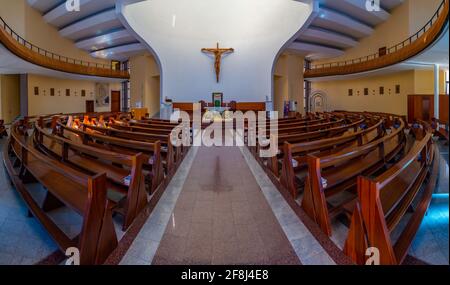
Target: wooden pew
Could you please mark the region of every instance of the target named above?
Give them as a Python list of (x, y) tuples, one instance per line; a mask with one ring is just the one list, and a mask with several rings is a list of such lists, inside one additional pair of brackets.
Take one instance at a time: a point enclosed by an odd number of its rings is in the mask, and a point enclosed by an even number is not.
[(100, 173), (106, 173), (108, 196), (119, 196), (113, 211), (120, 214), (124, 217), (123, 226), (123, 230), (127, 230), (136, 217), (144, 208), (147, 204), (147, 198), (145, 190), (145, 181), (142, 169), (144, 161), (144, 157), (142, 153), (134, 155), (127, 155), (97, 148), (67, 139), (47, 132), (36, 124), (34, 134), (34, 143), (41, 151), (69, 166), (92, 175)]
[[(85, 265), (102, 264), (113, 250), (117, 247), (117, 239), (112, 219), (112, 208), (116, 205), (111, 201), (107, 199), (106, 174), (89, 175), (71, 168), (62, 163), (49, 158), (34, 149), (23, 129), (13, 125), (9, 143), (5, 147), (3, 154), (3, 161), (10, 178), (32, 214), (42, 225), (64, 253), (69, 247), (76, 247), (80, 253), (80, 264)], [(45, 212), (64, 205), (71, 209), (81, 216), (83, 220), (81, 232), (76, 239), (70, 239)], [(42, 208), (34, 199), (25, 186), (24, 180), (27, 176), (31, 176), (47, 189), (46, 197)], [(16, 170), (11, 160), (14, 155), (20, 160), (21, 167), (20, 172)]]
[[(380, 265), (395, 265), (403, 262), (429, 206), (436, 183), (439, 170), (438, 148), (433, 144), (430, 131), (421, 141), (416, 143), (409, 153), (401, 160), (388, 170), (374, 178), (359, 176), (357, 184), (357, 190), (358, 198), (355, 204), (348, 235), (344, 249), (345, 254), (349, 256), (358, 264), (366, 264), (366, 251), (368, 247), (376, 247), (379, 251)], [(409, 209), (413, 209), (412, 215), (396, 241), (392, 239), (391, 234)], [(412, 204), (416, 198), (417, 203)]]
[(338, 133), (332, 133), (322, 139), (306, 142), (285, 140), (283, 146), (283, 154), (282, 161), (280, 182), (292, 195), (294, 199), (297, 199), (298, 188), (305, 182), (302, 180), (297, 178), (296, 173), (303, 170), (307, 165), (307, 160), (306, 156), (313, 153), (317, 156), (323, 155), (322, 156), (343, 151), (350, 148), (364, 145), (369, 143), (384, 136), (384, 132), (382, 128), (382, 121), (379, 121), (378, 123), (364, 130), (354, 131), (353, 133), (337, 136)]
[[(283, 159), (284, 153), (284, 144), (288, 143), (292, 144), (304, 142), (317, 141), (321, 139), (340, 136), (347, 132), (348, 130), (353, 129), (354, 132), (356, 132), (359, 125), (365, 121), (362, 119), (348, 125), (344, 125), (330, 128), (321, 129), (309, 132), (303, 133), (293, 134), (291, 133), (279, 134), (277, 138), (278, 142), (278, 146), (279, 150), (277, 155), (267, 159), (267, 167), (269, 167), (272, 173), (277, 177), (280, 175), (279, 170), (280, 166), (278, 162)], [(260, 150), (260, 146), (257, 142), (257, 146), (253, 148), (251, 147), (251, 151), (253, 151), (255, 156), (259, 159), (258, 154)]]
[[(103, 134), (102, 132), (94, 132), (86, 130), (82, 130), (68, 127), (59, 122), (56, 122), (52, 132), (68, 139), (71, 133), (79, 136), (81, 141), (86, 145), (130, 155), (143, 154), (144, 165), (144, 169), (149, 172), (148, 179), (150, 182), (149, 193), (152, 194), (160, 186), (164, 179), (164, 174), (162, 158), (161, 154), (162, 150), (161, 144), (159, 140), (147, 141), (139, 141), (115, 137)], [(171, 166), (174, 161), (169, 159), (173, 156), (173, 150), (170, 146), (167, 150), (168, 165)]]
[(161, 156), (168, 175), (173, 173), (178, 165), (181, 163), (183, 153), (182, 152), (182, 148), (176, 147), (172, 144), (171, 136), (170, 135), (135, 132), (121, 130), (110, 128), (106, 128), (98, 127), (91, 125), (83, 125), (84, 132), (88, 133), (88, 130), (93, 130), (92, 134), (98, 133), (108, 137), (117, 138), (124, 140), (140, 142), (154, 143), (159, 142), (161, 146)]
[(370, 143), (327, 156), (321, 157), (311, 154), (307, 155), (308, 171), (305, 184), (304, 195), (302, 201), (302, 207), (305, 211), (319, 226), (327, 235), (331, 236), (331, 219), (344, 211), (346, 204), (354, 200), (346, 201), (334, 207), (328, 207), (327, 199), (343, 191), (351, 189), (355, 186), (359, 175), (371, 175), (387, 165), (405, 146), (404, 122), (402, 120), (402, 126), (381, 138)]

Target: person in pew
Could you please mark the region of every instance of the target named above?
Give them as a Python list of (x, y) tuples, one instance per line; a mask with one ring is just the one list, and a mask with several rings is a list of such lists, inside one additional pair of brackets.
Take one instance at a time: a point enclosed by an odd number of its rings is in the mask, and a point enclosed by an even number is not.
[(401, 123), (400, 119), (396, 118), (395, 117), (393, 127), (396, 129), (400, 128), (401, 124)]
[(4, 136), (7, 137), (8, 135), (6, 129), (4, 125), (4, 120), (0, 120), (0, 139), (4, 137)]
[(415, 139), (417, 139), (417, 134), (416, 136), (417, 132), (421, 129), (421, 126), (417, 120), (414, 120), (411, 126), (412, 131), (411, 132), (412, 137)]
[(106, 124), (103, 116), (102, 114), (99, 118), (99, 120), (97, 124), (98, 127), (101, 127), (106, 128)]
[(360, 127), (361, 130), (365, 130), (368, 129), (368, 126), (366, 122), (362, 122), (359, 127)]
[(88, 125), (90, 125), (89, 116), (84, 116), (83, 124)]

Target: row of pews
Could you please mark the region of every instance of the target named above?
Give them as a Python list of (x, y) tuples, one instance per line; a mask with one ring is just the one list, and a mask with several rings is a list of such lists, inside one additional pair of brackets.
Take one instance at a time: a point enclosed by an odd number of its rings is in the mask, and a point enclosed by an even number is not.
[[(365, 264), (367, 259), (366, 252), (368, 248), (375, 247), (380, 250), (381, 264), (401, 264), (405, 258), (416, 233), (430, 203), (439, 170), (438, 159), (438, 149), (432, 138), (433, 129), (424, 121), (419, 128), (410, 128), (404, 116), (382, 113), (337, 111), (328, 113), (317, 113), (302, 119), (297, 117), (280, 121), (278, 137), (265, 138), (273, 143), (277, 138), (279, 150), (276, 156), (266, 158), (260, 157), (258, 147), (247, 146), (277, 187), (312, 219), (329, 238), (333, 235), (333, 221), (345, 219), (349, 225), (348, 236), (343, 250), (356, 264)], [(394, 240), (392, 231), (401, 232)], [(409, 219), (406, 225), (399, 223), (403, 219)], [(271, 124), (267, 122), (266, 126), (257, 126), (265, 129)]]
[[(171, 134), (177, 126), (164, 121), (157, 120), (135, 121), (127, 113), (98, 113), (87, 116), (83, 114), (57, 115), (24, 118), (12, 125), (10, 139), (3, 152), (3, 161), (12, 183), (28, 206), (30, 214), (41, 223), (63, 252), (72, 247), (79, 248), (81, 264), (103, 264), (118, 245), (117, 233), (114, 224), (114, 220), (121, 222), (121, 231), (127, 231), (139, 215), (152, 202), (158, 199), (188, 151), (187, 147), (177, 147), (172, 144)], [(65, 206), (82, 217), (82, 228), (77, 237), (71, 238), (51, 219), (51, 211)], [(46, 190), (44, 202), (35, 200), (29, 184), (39, 183)]]

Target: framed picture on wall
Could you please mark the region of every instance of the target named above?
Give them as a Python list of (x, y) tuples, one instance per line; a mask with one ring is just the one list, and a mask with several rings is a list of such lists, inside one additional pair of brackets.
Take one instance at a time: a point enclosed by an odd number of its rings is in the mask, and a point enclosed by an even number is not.
[(221, 107), (223, 102), (223, 93), (216, 92), (212, 94), (212, 100), (214, 107)]

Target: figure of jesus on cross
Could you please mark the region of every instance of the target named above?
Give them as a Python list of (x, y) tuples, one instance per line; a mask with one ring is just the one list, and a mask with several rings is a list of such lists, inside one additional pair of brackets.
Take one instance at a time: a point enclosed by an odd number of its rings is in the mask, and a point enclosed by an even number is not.
[(234, 49), (232, 48), (219, 48), (219, 43), (217, 43), (217, 48), (203, 48), (201, 51), (205, 53), (210, 53), (214, 54), (215, 58), (215, 69), (217, 82), (219, 82), (221, 67), (221, 63), (222, 55), (234, 52)]

